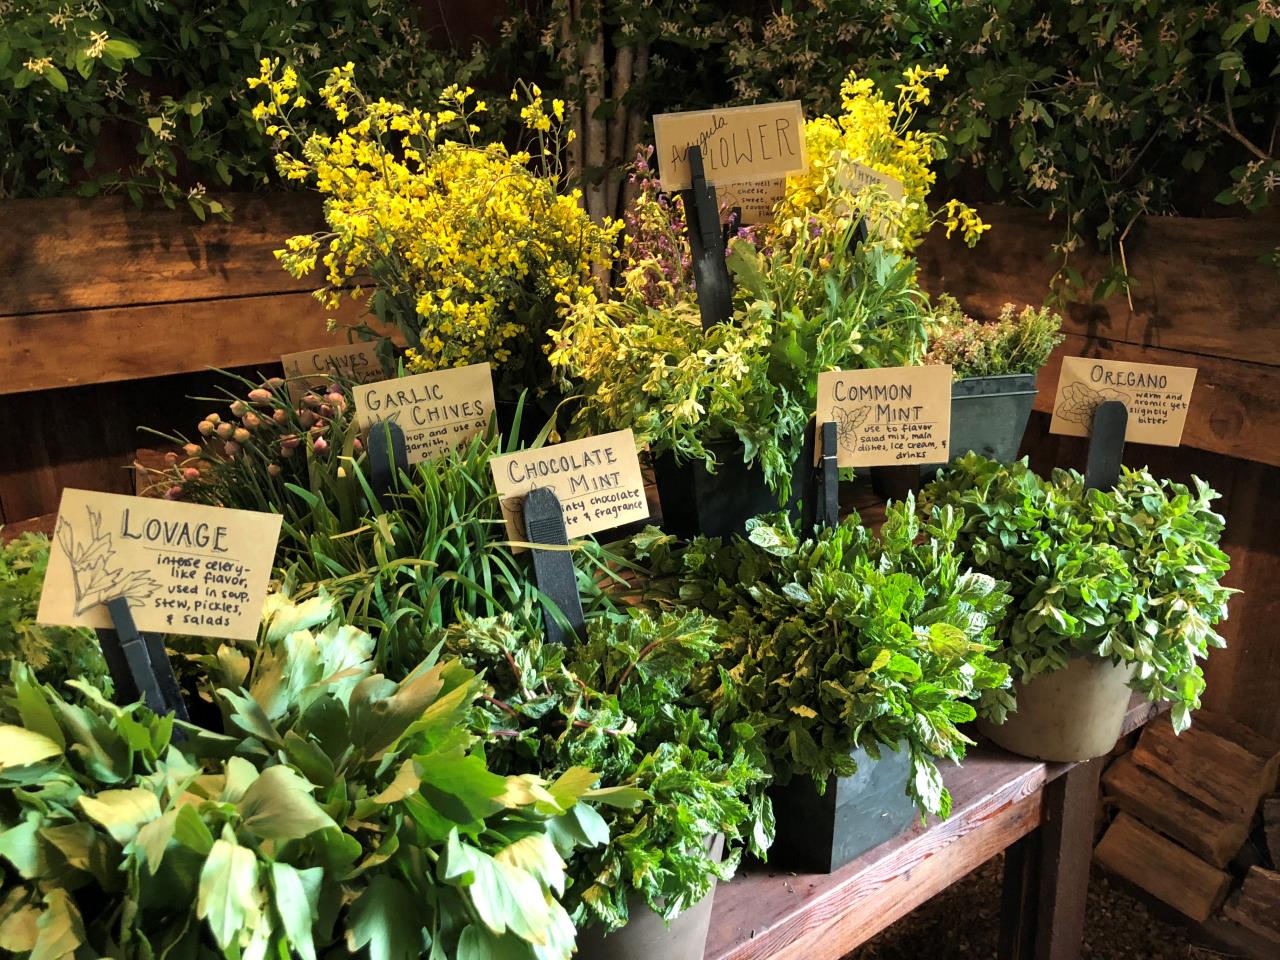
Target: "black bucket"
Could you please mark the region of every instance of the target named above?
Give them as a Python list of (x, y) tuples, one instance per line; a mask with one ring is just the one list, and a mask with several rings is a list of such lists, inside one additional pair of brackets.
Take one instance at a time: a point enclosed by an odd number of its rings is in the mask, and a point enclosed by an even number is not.
[(739, 441), (727, 441), (706, 444), (716, 457), (717, 465), (714, 473), (708, 472), (703, 461), (694, 459), (678, 462), (671, 452), (654, 458), (654, 477), (662, 508), (662, 530), (683, 539), (691, 539), (698, 535), (723, 538), (745, 534), (746, 520), (761, 514), (776, 511), (780, 508), (779, 498), (767, 485), (758, 459), (749, 464), (744, 462), (745, 449)]
[(770, 790), (776, 821), (776, 839), (769, 853), (769, 866), (806, 872), (830, 873), (908, 829), (919, 814), (905, 791), (911, 776), (910, 758), (904, 743), (897, 752), (882, 746), (879, 760), (874, 760), (861, 748), (852, 751), (858, 770), (852, 777), (829, 778), (824, 795), (819, 795), (812, 779), (800, 776)]

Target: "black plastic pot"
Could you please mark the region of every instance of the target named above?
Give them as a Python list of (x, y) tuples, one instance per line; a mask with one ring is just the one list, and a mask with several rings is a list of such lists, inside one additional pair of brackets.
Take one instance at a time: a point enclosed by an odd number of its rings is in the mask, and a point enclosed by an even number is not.
[(810, 777), (798, 777), (770, 791), (776, 819), (776, 839), (769, 853), (769, 866), (806, 872), (830, 873), (907, 829), (919, 814), (905, 791), (911, 775), (909, 756), (904, 744), (897, 752), (882, 747), (880, 760), (874, 760), (860, 748), (852, 752), (858, 770), (852, 777), (830, 778), (821, 797)]
[[(685, 910), (668, 924), (648, 907), (643, 898), (633, 893), (628, 899), (629, 921), (622, 929), (605, 936), (596, 928), (590, 928), (579, 933), (577, 940), (579, 960), (702, 960), (711, 917), (715, 887), (703, 899)], [(710, 841), (713, 859), (720, 860), (723, 852), (723, 836), (718, 835)]]
[(662, 530), (686, 540), (698, 535), (723, 538), (745, 533), (745, 521), (759, 514), (779, 510), (779, 499), (767, 486), (758, 460), (748, 464), (744, 463), (744, 447), (737, 440), (706, 444), (718, 460), (715, 473), (708, 472), (702, 460), (689, 460), (679, 464), (672, 453), (654, 458), (654, 476), (662, 507)]
[(1011, 462), (1017, 457), (1037, 393), (1035, 373), (963, 379), (955, 382), (952, 389), (950, 448), (953, 460), (971, 451), (1000, 462)]

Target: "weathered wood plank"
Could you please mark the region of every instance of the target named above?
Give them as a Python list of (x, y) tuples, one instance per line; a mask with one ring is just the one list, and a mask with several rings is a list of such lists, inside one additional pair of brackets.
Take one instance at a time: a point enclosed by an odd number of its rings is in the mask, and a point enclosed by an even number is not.
[(1253, 865), (1247, 874), (1239, 896), (1225, 906), (1224, 913), (1227, 917), (1270, 941), (1280, 948), (1280, 872)]
[(1096, 848), (1095, 856), (1103, 866), (1193, 919), (1203, 922), (1223, 903), (1230, 886), (1230, 875), (1209, 865), (1181, 847), (1146, 827), (1128, 814), (1120, 813)]
[[(1099, 303), (1073, 303), (1063, 310), (1067, 330), (1075, 334), (1253, 363), (1280, 365), (1280, 274), (1263, 259), (1280, 245), (1280, 223), (1257, 219), (1153, 217), (1141, 218), (1126, 242), (1126, 260), (1136, 282), (1132, 292), (1133, 310), (1123, 294)], [(1049, 281), (1061, 261), (1051, 250), (1062, 238), (1062, 228), (1035, 211), (985, 204), (979, 211), (993, 227), (973, 250), (939, 235), (930, 237), (919, 250), (922, 276), (931, 292), (950, 291), (972, 315), (987, 318), (997, 315), (1005, 302), (1040, 304), (1047, 294)], [(1111, 264), (1108, 258), (1087, 248), (1073, 252), (1069, 263), (1083, 274), (1090, 290)]]
[(234, 220), (229, 223), (217, 219), (201, 224), (189, 210), (138, 209), (124, 196), (79, 200), (58, 198), (5, 201), (1, 207), (6, 221), (23, 226), (0, 235), (0, 276), (6, 277), (6, 292), (0, 316), (276, 293), (320, 285), (292, 280), (272, 255), (289, 236), (323, 228), (319, 197), (306, 193), (281, 193), (264, 195), (231, 195), (227, 199), (234, 207)]
[(954, 800), (952, 818), (925, 828), (918, 826), (829, 875), (790, 875), (748, 870), (717, 890), (705, 957), (712, 960), (835, 960), (1039, 825), (1047, 765), (1020, 759), (993, 749), (975, 751), (961, 767), (944, 772)]
[(1270, 761), (1261, 759), (1245, 748), (1194, 724), (1180, 735), (1176, 735), (1169, 724), (1154, 724), (1147, 727), (1132, 755), (1134, 762), (1230, 821), (1251, 821), (1263, 795), (1274, 785), (1275, 769)]
[(313, 348), (339, 337), (326, 331), (330, 315), (346, 323), (359, 317), (363, 305), (348, 300), (335, 316), (305, 290), (259, 296), (0, 317), (0, 350), (7, 359), (9, 374), (0, 380), (0, 394), (21, 393), (70, 386), (113, 382), (202, 370), (276, 362), (283, 353)]
[[(1051, 412), (1063, 356), (1082, 356), (1196, 367), (1198, 372), (1183, 436), (1183, 445), (1280, 467), (1280, 378), (1273, 368), (1263, 364), (1224, 360), (1159, 348), (1138, 346), (1116, 340), (1090, 339), (1074, 334), (1068, 335), (1039, 374), (1035, 410)], [(1280, 341), (1280, 330), (1274, 335)]]
[(1101, 777), (1104, 796), (1116, 807), (1171, 838), (1213, 866), (1225, 867), (1239, 850), (1248, 834), (1250, 819), (1243, 817), (1228, 818), (1173, 786), (1141, 766), (1128, 754), (1115, 760)]

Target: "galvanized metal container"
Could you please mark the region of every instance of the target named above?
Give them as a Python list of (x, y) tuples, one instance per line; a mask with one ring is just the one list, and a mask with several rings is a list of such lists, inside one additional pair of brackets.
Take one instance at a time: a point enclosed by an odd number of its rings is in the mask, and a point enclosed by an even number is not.
[[(714, 894), (714, 887), (704, 898), (684, 911), (669, 923), (652, 911), (642, 897), (633, 892), (628, 899), (629, 921), (624, 928), (604, 936), (597, 927), (580, 932), (577, 939), (579, 960), (702, 960), (711, 917)], [(719, 860), (723, 854), (723, 836), (718, 835), (709, 841), (712, 859)]]
[(897, 752), (882, 747), (880, 760), (874, 760), (861, 748), (851, 753), (859, 767), (853, 777), (829, 778), (824, 795), (819, 795), (811, 778), (799, 777), (771, 791), (776, 820), (776, 839), (769, 853), (769, 866), (808, 872), (830, 873), (907, 829), (919, 814), (905, 791), (911, 774), (908, 752), (903, 744)]
[(952, 389), (950, 448), (952, 460), (970, 451), (1000, 462), (1009, 462), (1016, 459), (1037, 394), (1035, 374), (1016, 374), (964, 379), (954, 382)]

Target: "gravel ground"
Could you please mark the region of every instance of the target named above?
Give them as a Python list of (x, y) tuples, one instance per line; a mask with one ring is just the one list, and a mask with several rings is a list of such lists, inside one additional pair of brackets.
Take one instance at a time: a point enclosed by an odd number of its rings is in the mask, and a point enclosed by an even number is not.
[[(919, 908), (851, 954), (845, 960), (989, 960), (996, 957), (1003, 857), (997, 857)], [(1091, 881), (1082, 960), (1206, 960), (1220, 956), (1190, 946), (1185, 929), (1154, 918), (1140, 902), (1111, 883), (1105, 873), (1095, 868)]]

